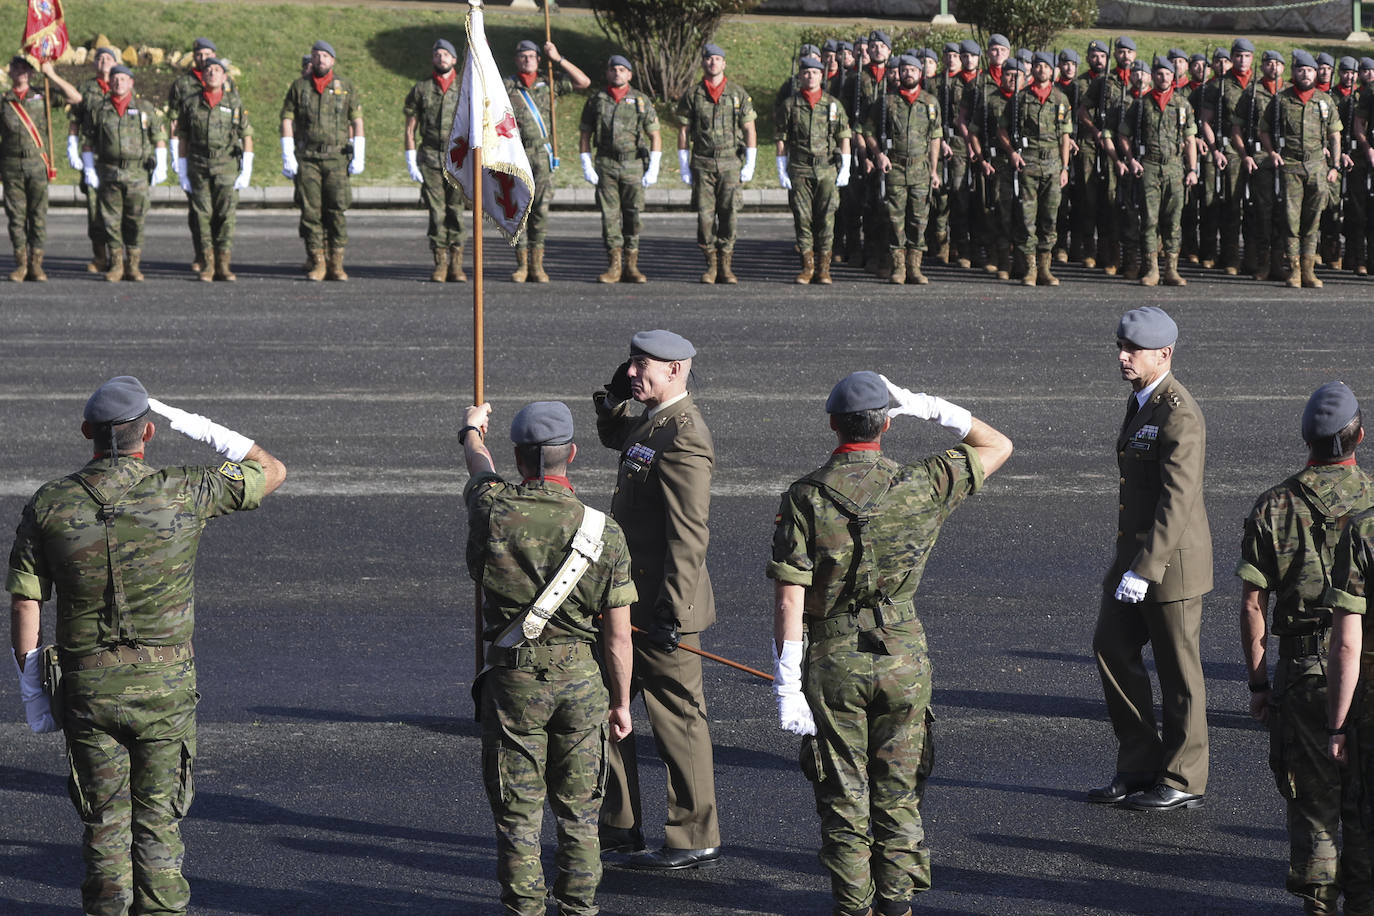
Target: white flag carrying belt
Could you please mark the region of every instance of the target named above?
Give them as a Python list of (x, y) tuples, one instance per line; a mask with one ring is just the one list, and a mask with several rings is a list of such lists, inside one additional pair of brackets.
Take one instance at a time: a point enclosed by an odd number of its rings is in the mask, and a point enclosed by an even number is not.
[(604, 546), (603, 535), (606, 518), (605, 512), (585, 506), (583, 517), (567, 548), (567, 555), (562, 564), (529, 608), (498, 634), (493, 644), (498, 647), (509, 648), (516, 646), (522, 639), (533, 640), (539, 637), (548, 621), (567, 598), (590, 566), (598, 559)]

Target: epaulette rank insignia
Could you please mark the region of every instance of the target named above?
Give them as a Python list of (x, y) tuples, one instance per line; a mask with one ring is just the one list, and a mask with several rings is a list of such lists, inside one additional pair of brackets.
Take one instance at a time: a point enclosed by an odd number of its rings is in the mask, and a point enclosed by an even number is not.
[(243, 469), (238, 463), (230, 461), (226, 461), (218, 468), (218, 473), (231, 480), (242, 481), (244, 477)]
[(947, 449), (945, 453), (948, 458), (952, 460), (963, 460), (966, 456), (964, 452), (956, 449)]

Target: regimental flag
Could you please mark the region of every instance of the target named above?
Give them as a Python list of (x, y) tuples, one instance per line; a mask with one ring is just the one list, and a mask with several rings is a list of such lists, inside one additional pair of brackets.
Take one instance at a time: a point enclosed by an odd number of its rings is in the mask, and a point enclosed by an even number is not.
[(470, 202), (474, 199), (472, 149), (481, 148), (483, 173), (482, 194), (484, 210), (512, 245), (523, 227), (531, 205), (533, 189), (532, 173), (509, 98), (485, 37), (482, 11), (475, 7), (469, 10), (466, 23), (468, 45), (459, 99), (449, 140), (445, 165), (449, 177), (459, 185)]
[(60, 0), (28, 0), (27, 18), (21, 47), (23, 52), (40, 64), (47, 61), (55, 61), (68, 49), (68, 33)]

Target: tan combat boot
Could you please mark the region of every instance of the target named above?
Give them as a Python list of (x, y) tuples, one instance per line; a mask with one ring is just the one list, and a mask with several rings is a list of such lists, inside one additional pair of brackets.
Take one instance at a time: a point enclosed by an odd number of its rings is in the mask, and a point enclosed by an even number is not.
[(622, 248), (610, 248), (608, 252), (608, 269), (598, 276), (598, 283), (611, 284), (618, 282), (622, 275)]
[(1048, 286), (1059, 286), (1059, 280), (1051, 274), (1051, 268), (1052, 252), (1037, 252), (1037, 285)]
[(1290, 256), (1286, 245), (1275, 245), (1271, 248), (1270, 261), (1270, 272), (1268, 280), (1285, 281), (1293, 274), (1300, 270), (1298, 256), (1295, 250)]
[(815, 263), (814, 254), (811, 250), (801, 251), (801, 270), (795, 278), (795, 283), (800, 284), (808, 284), (812, 281), (815, 271)]
[(1270, 273), (1270, 251), (1268, 245), (1262, 245), (1254, 254), (1254, 264), (1252, 272), (1253, 279), (1258, 280), (1268, 280)]
[[(447, 274), (449, 267), (449, 250), (445, 247), (432, 248), (432, 259), (434, 263), (434, 267), (429, 278), (431, 282), (441, 283), (446, 282)], [(522, 255), (524, 250), (517, 249)], [(519, 259), (523, 262), (523, 258)]]
[(833, 281), (831, 276), (832, 260), (830, 250), (823, 250), (815, 255), (815, 262), (817, 266), (817, 271), (816, 282), (823, 285), (831, 285)]
[(1179, 287), (1187, 285), (1186, 279), (1181, 276), (1178, 271), (1179, 255), (1175, 253), (1166, 254), (1166, 265), (1163, 280), (1164, 285), (1169, 286)]
[(1323, 283), (1315, 274), (1316, 254), (1303, 254), (1300, 256), (1301, 274), (1301, 283), (1302, 287), (1311, 288), (1323, 288)]
[(1142, 286), (1153, 287), (1158, 285), (1160, 278), (1158, 262), (1158, 256), (1155, 252), (1151, 252), (1146, 258), (1146, 272), (1141, 276), (1139, 281)]
[(624, 268), (624, 279), (629, 282), (640, 284), (647, 283), (647, 277), (637, 269), (638, 253), (638, 249), (629, 249), (625, 251)]
[(1127, 245), (1123, 259), (1123, 265), (1119, 275), (1125, 280), (1134, 281), (1140, 279), (1141, 261), (1141, 253), (1138, 245)]
[(349, 279), (344, 267), (344, 261), (345, 249), (342, 247), (330, 246), (328, 250), (325, 279), (329, 281), (336, 281), (343, 282)]
[(993, 266), (996, 275), (998, 279), (1006, 280), (1010, 278), (1011, 274), (1012, 253), (1009, 243), (1004, 242), (997, 245), (996, 260)]
[(107, 282), (120, 282), (124, 277), (124, 269), (123, 265), (124, 253), (122, 248), (109, 247), (108, 252), (107, 267), (103, 274)]
[(107, 252), (105, 243), (101, 241), (93, 241), (92, 244), (93, 255), (92, 260), (86, 264), (86, 271), (90, 273), (100, 273), (107, 269)]
[(947, 234), (938, 234), (936, 238), (936, 257), (943, 263), (947, 265), (951, 264), (951, 255), (949, 238)]
[(738, 279), (732, 270), (732, 250), (721, 250), (719, 253), (719, 268), (718, 279), (723, 283), (730, 285), (734, 285), (738, 283)]
[(449, 247), (449, 259), (448, 282), (467, 282), (467, 276), (463, 268), (463, 244), (458, 244)]
[(919, 285), (926, 285), (930, 282), (921, 270), (924, 252), (916, 249), (907, 250), (906, 273), (907, 281)]
[(43, 249), (37, 248), (31, 248), (29, 255), (29, 271), (28, 280), (36, 282), (48, 282), (48, 277), (43, 268), (43, 261), (44, 253)]
[(1114, 276), (1118, 273), (1119, 259), (1119, 252), (1116, 246), (1099, 237), (1096, 262), (1107, 276)]
[(314, 282), (318, 282), (323, 280), (326, 272), (325, 257), (324, 251), (317, 249), (309, 250), (309, 260), (305, 275), (307, 280)]
[(197, 266), (193, 265), (193, 271), (197, 273), (199, 280), (203, 282), (211, 282), (214, 277), (214, 258), (209, 250), (202, 250), (198, 255), (196, 261)]
[(237, 278), (231, 268), (231, 249), (221, 249), (215, 252), (215, 271), (214, 276), (216, 280), (228, 282), (236, 282)]
[(713, 284), (716, 282), (718, 269), (717, 262), (717, 250), (713, 247), (708, 246), (702, 248), (706, 264), (706, 270), (700, 277), (700, 282), (704, 284)]
[[(1302, 276), (1299, 270), (1293, 270), (1283, 281), (1288, 288), (1300, 288), (1304, 285)], [(1287, 240), (1285, 255), (1288, 255), (1291, 251), (1291, 257), (1297, 262), (1299, 255), (1300, 240), (1296, 238)]]
[(904, 249), (894, 249), (891, 255), (893, 265), (891, 274), (888, 279), (889, 283), (895, 285), (902, 285), (906, 283), (906, 253)]
[(544, 246), (536, 246), (529, 249), (529, 280), (538, 283), (547, 283), (551, 280), (543, 268), (544, 252)]
[(135, 282), (143, 282), (145, 278), (140, 268), (141, 264), (141, 249), (129, 248), (126, 251), (126, 260), (124, 272), (125, 279)]
[(28, 264), (28, 250), (21, 248), (14, 251), (16, 263), (15, 269), (8, 275), (8, 279), (13, 282), (22, 282), (27, 278), (29, 269)]
[[(527, 249), (522, 245), (518, 245), (515, 249), (516, 267), (511, 276), (511, 280), (517, 283), (526, 282), (529, 276), (528, 261), (529, 259)], [(437, 266), (435, 273), (439, 273)], [(437, 251), (436, 253), (436, 265), (437, 263)], [(445, 264), (445, 271), (447, 268), (447, 264)]]

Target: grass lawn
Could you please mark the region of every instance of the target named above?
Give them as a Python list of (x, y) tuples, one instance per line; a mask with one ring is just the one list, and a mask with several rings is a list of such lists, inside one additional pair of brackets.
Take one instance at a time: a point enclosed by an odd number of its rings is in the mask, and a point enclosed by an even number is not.
[[(464, 4), (380, 2), (334, 6), (320, 0), (295, 3), (246, 3), (229, 0), (66, 0), (64, 7), (73, 44), (85, 44), (102, 32), (120, 47), (145, 44), (170, 51), (188, 48), (195, 37), (206, 35), (243, 73), (238, 85), (257, 135), (258, 162), (254, 184), (286, 183), (280, 175), (277, 138), (281, 102), (288, 84), (298, 75), (300, 58), (317, 38), (329, 41), (338, 52), (337, 71), (354, 81), (361, 93), (369, 143), (366, 173), (355, 180), (365, 184), (407, 183), (402, 152), (402, 102), (412, 83), (428, 76), (431, 44), (440, 36), (451, 39), (462, 53)], [(760, 164), (755, 181), (764, 186), (777, 185), (770, 158), (773, 140), (771, 112), (774, 93), (790, 72), (790, 58), (803, 33), (814, 33), (818, 21), (776, 16), (749, 16), (727, 20), (715, 40), (726, 50), (729, 76), (740, 81), (752, 95), (759, 114)], [(553, 41), (598, 84), (604, 60), (614, 50), (587, 12), (568, 10), (553, 15)], [(487, 10), (487, 31), (499, 67), (507, 74), (515, 45), (521, 38), (543, 38), (543, 13), (518, 13), (495, 5)], [(577, 126), (583, 98), (576, 94), (559, 103), (557, 117), (560, 154), (564, 164), (557, 174), (558, 185), (570, 186), (582, 181), (576, 160)], [(1142, 58), (1176, 45), (1192, 53), (1229, 45), (1233, 36), (1135, 31)], [(1359, 56), (1369, 49), (1337, 41), (1303, 42), (1287, 37), (1251, 36), (1260, 50), (1273, 48), (1287, 55), (1295, 48)], [(666, 154), (661, 183), (676, 186), (675, 132), (666, 104), (661, 106)], [(153, 101), (165, 101), (165, 89), (174, 74), (167, 70), (142, 76), (140, 84)], [(22, 34), (24, 5), (11, 3), (0, 9), (0, 33)], [(1091, 39), (1115, 37), (1100, 30), (1065, 32), (1055, 45), (1083, 50)], [(871, 21), (836, 18), (834, 33), (850, 37), (869, 27)], [(64, 71), (67, 78), (86, 79), (89, 66)]]

